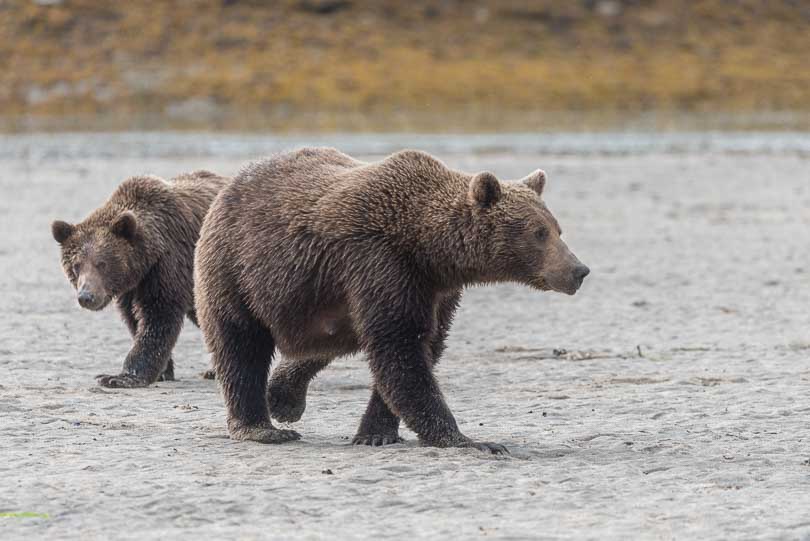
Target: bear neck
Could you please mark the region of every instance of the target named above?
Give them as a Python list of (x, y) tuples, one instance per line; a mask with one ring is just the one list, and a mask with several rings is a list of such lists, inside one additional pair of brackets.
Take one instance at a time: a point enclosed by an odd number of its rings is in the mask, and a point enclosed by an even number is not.
[(491, 270), (494, 266), (495, 248), (491, 241), (494, 235), (492, 212), (483, 212), (468, 203), (466, 192), (450, 204), (439, 208), (428, 209), (423, 219), (421, 239), (428, 266), (439, 288), (444, 289), (454, 289), (497, 281), (491, 274)]

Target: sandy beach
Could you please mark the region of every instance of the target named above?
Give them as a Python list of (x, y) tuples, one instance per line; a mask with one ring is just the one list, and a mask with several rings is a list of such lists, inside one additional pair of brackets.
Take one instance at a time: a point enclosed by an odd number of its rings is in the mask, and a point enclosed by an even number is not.
[[(342, 136), (273, 138), (206, 134), (85, 134), (0, 136), (0, 517), (0, 538), (234, 539), (629, 539), (810, 539), (810, 134), (695, 134), (580, 134), (493, 136)], [(437, 375), (463, 433), (508, 446), (512, 455), (500, 458), (472, 450), (421, 448), (412, 432), (403, 430), (406, 443), (380, 448), (349, 446), (368, 398), (369, 372), (362, 356), (337, 360), (312, 383), (304, 419), (293, 425), (303, 439), (274, 447), (228, 440), (224, 407), (215, 382), (198, 377), (209, 363), (199, 330), (187, 323), (174, 354), (177, 381), (129, 391), (97, 388), (93, 376), (119, 370), (131, 340), (113, 308), (97, 314), (81, 310), (62, 272), (49, 225), (54, 218), (77, 222), (102, 202), (124, 177), (145, 172), (167, 177), (201, 167), (232, 176), (246, 160), (307, 143), (325, 143), (369, 160), (405, 146), (432, 152), (451, 166), (468, 171), (491, 170), (502, 179), (519, 178), (540, 166), (550, 175), (544, 200), (560, 221), (566, 242), (592, 272), (574, 298), (510, 285), (467, 290)]]

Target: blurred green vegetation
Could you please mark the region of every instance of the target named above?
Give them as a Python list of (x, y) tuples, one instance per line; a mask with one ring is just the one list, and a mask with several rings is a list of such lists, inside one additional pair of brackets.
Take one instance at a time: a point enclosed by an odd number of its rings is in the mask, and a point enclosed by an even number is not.
[(646, 111), (671, 111), (735, 113), (810, 110), (810, 2), (803, 0), (576, 0), (568, 1), (460, 0), (430, 1), (292, 0), (165, 0), (124, 2), (84, 0), (1, 0), (0, 5), (0, 109), (6, 118), (114, 117), (126, 121), (146, 114), (159, 123), (237, 126), (241, 124), (297, 125), (295, 119), (306, 119), (303, 127), (341, 128), (322, 119), (376, 118), (384, 129), (386, 120), (423, 119), (426, 124), (481, 119), (488, 125), (554, 112), (636, 113)]

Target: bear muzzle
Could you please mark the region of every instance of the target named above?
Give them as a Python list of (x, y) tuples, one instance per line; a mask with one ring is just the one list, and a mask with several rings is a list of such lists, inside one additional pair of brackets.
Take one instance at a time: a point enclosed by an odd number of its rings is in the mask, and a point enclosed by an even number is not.
[(81, 307), (93, 311), (97, 311), (103, 309), (111, 300), (109, 296), (95, 294), (86, 289), (78, 291), (77, 300)]
[(95, 288), (85, 280), (80, 280), (77, 289), (77, 299), (80, 306), (85, 309), (93, 311), (97, 311), (106, 307), (111, 300), (111, 296), (110, 296), (100, 288)]
[(583, 283), (585, 278), (590, 273), (590, 269), (583, 264), (578, 263), (568, 270), (551, 273), (545, 277), (543, 283), (546, 287), (540, 289), (550, 289), (557, 292), (573, 295), (579, 290)]

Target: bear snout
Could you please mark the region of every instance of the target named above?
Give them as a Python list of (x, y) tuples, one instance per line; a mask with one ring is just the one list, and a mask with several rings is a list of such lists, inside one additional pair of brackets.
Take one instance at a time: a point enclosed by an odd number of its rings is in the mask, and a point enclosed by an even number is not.
[(590, 270), (587, 266), (583, 264), (579, 264), (574, 268), (573, 272), (575, 280), (579, 287), (582, 283), (585, 277), (589, 275)]
[(552, 290), (569, 295), (574, 295), (580, 288), (585, 278), (590, 273), (590, 269), (584, 264), (577, 262), (574, 266), (567, 269), (548, 274), (546, 282)]
[(81, 289), (78, 293), (78, 301), (80, 305), (84, 308), (91, 308), (95, 303), (95, 297), (92, 292), (86, 289)]
[(80, 306), (87, 309), (91, 309), (95, 306), (96, 302), (96, 296), (88, 289), (83, 288), (79, 290), (77, 297)]
[(81, 307), (89, 310), (96, 311), (100, 310), (106, 306), (110, 299), (105, 295), (100, 295), (85, 287), (79, 289), (77, 296), (77, 300)]
[(573, 286), (569, 292), (566, 292), (571, 295), (575, 294), (580, 288), (586, 276), (590, 273), (590, 269), (586, 265), (579, 263), (572, 269)]

